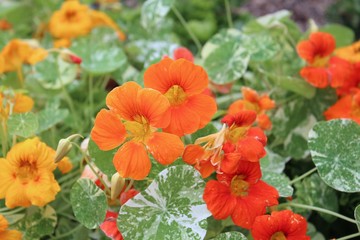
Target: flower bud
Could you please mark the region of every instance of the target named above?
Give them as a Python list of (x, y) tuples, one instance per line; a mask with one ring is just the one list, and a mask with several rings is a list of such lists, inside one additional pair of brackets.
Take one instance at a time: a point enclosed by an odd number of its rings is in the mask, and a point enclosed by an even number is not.
[(71, 142), (74, 138), (79, 137), (83, 137), (79, 134), (74, 134), (65, 139), (61, 139), (58, 144), (56, 151), (55, 158), (54, 156), (55, 163), (57, 163), (65, 157), (71, 149), (72, 148), (72, 144)]
[(118, 197), (123, 188), (125, 184), (125, 179), (120, 176), (119, 173), (116, 173), (112, 176), (111, 181), (111, 199), (113, 200)]
[(81, 58), (74, 53), (72, 52), (68, 49), (62, 49), (60, 52), (60, 56), (65, 62), (77, 64), (81, 64), (82, 60)]

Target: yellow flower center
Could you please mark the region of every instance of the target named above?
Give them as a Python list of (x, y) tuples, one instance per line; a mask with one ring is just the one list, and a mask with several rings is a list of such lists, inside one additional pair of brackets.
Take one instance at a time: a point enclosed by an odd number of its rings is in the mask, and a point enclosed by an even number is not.
[(135, 117), (134, 116), (134, 121), (126, 121), (124, 124), (127, 131), (129, 135), (134, 141), (141, 142), (146, 142), (146, 141), (151, 135), (151, 133), (155, 131), (155, 128), (151, 127), (148, 122), (148, 120), (143, 116), (139, 115)]
[(20, 179), (25, 185), (28, 181), (33, 180), (37, 181), (38, 170), (37, 165), (35, 161), (30, 161), (27, 159), (25, 160), (21, 160), (18, 168), (16, 173), (16, 177), (20, 178)]
[(248, 127), (237, 127), (233, 125), (228, 131), (226, 135), (226, 139), (231, 142), (233, 143), (237, 143), (240, 140), (246, 136), (248, 129)]
[(236, 175), (238, 176), (234, 176), (231, 181), (231, 191), (233, 195), (238, 196), (247, 196), (248, 194), (247, 189), (248, 191), (249, 185), (250, 184), (242, 179), (246, 178), (242, 175)]
[(271, 236), (270, 240), (286, 240), (286, 237), (283, 232), (277, 232)]
[(174, 106), (180, 105), (185, 102), (185, 101), (187, 98), (187, 96), (183, 89), (183, 88), (178, 85), (174, 85), (169, 89), (168, 90), (165, 94), (165, 95), (168, 99), (171, 105)]
[(316, 67), (323, 67), (327, 66), (329, 59), (329, 57), (322, 57), (316, 56), (312, 64), (311, 65), (311, 66)]

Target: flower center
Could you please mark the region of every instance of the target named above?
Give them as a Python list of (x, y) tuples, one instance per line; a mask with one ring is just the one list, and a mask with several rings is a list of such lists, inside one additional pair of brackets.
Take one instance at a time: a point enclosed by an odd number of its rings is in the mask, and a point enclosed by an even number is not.
[(246, 136), (248, 129), (248, 127), (236, 127), (234, 124), (228, 131), (226, 135), (226, 139), (233, 143), (237, 143), (240, 140)]
[(260, 108), (259, 104), (250, 102), (251, 101), (244, 101), (245, 109), (248, 110), (252, 110), (256, 112), (257, 113), (259, 113), (261, 109)]
[(174, 85), (169, 89), (168, 90), (165, 94), (165, 95), (168, 99), (171, 105), (174, 106), (181, 105), (187, 98), (187, 96), (183, 89), (183, 88), (178, 85)]
[(144, 142), (149, 138), (151, 134), (155, 129), (152, 128), (149, 124), (147, 120), (144, 116), (139, 115), (134, 117), (134, 121), (128, 121), (124, 122), (125, 128), (130, 136), (131, 137), (132, 137), (134, 141), (140, 142)]
[(23, 182), (23, 183), (27, 183), (30, 180), (35, 180), (37, 173), (37, 166), (36, 162), (32, 162), (27, 159), (25, 160), (21, 160), (18, 168), (16, 173), (16, 177), (20, 178)]
[(69, 10), (67, 11), (66, 11), (65, 15), (67, 20), (71, 21), (75, 19), (77, 15), (77, 11), (73, 10)]
[(316, 56), (312, 64), (311, 65), (311, 66), (316, 67), (323, 67), (327, 66), (329, 59), (329, 57), (322, 57)]
[(248, 194), (247, 189), (248, 191), (249, 185), (249, 183), (244, 180), (245, 176), (241, 175), (237, 175), (233, 177), (231, 181), (231, 191), (233, 195), (238, 196), (247, 196)]
[(286, 240), (286, 237), (283, 232), (277, 232), (271, 236), (270, 240)]

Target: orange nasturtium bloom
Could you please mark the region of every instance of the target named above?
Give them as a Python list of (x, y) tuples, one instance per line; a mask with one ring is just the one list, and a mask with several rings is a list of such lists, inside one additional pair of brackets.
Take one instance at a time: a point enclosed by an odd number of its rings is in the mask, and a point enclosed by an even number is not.
[(265, 214), (266, 210), (266, 207), (276, 205), (278, 204), (278, 200), (279, 195), (276, 189), (261, 180), (261, 172), (259, 163), (254, 163), (245, 161), (241, 164), (240, 164), (234, 174), (217, 174), (217, 180), (210, 180), (205, 187), (203, 198), (209, 210), (215, 219), (225, 219), (230, 216), (235, 224), (244, 228), (250, 229), (254, 221), (257, 216)]
[(32, 108), (34, 104), (34, 101), (29, 97), (21, 93), (7, 94), (4, 92), (0, 92), (0, 118), (2, 118), (7, 119), (8, 116), (13, 113), (22, 113), (29, 112)]
[(203, 68), (194, 64), (187, 60), (183, 59), (173, 60), (169, 58), (164, 58), (158, 63), (152, 65), (144, 72), (144, 83), (145, 87), (149, 87), (160, 91), (169, 101), (171, 105), (169, 109), (171, 116), (170, 124), (163, 131), (171, 133), (181, 136), (193, 133), (199, 129), (204, 127), (211, 119), (217, 108), (215, 100), (211, 97), (203, 93), (207, 87), (209, 82), (207, 74)]
[(335, 55), (343, 59), (345, 59), (353, 63), (360, 62), (360, 41), (358, 41), (352, 44), (351, 45), (336, 49), (334, 52)]
[(30, 205), (43, 206), (55, 199), (55, 195), (60, 191), (60, 187), (54, 177), (53, 171), (55, 170), (56, 166), (54, 161), (55, 151), (42, 142), (37, 138), (28, 139), (13, 146), (6, 156), (6, 158), (0, 158), (0, 199), (5, 198), (5, 203), (8, 208), (12, 208), (18, 206), (29, 207)]
[(109, 93), (106, 99), (106, 103), (110, 110), (102, 109), (96, 117), (94, 126), (91, 133), (91, 137), (101, 150), (110, 150), (121, 145), (114, 157), (113, 162), (116, 169), (122, 177), (138, 180), (144, 179), (150, 172), (151, 164), (148, 154), (149, 151), (156, 160), (162, 164), (170, 164), (178, 158), (183, 152), (184, 146), (179, 137), (175, 135), (163, 132), (157, 132), (157, 128), (163, 128), (168, 126), (170, 119), (168, 112), (170, 105), (168, 99), (156, 90), (147, 88), (141, 88), (136, 82), (128, 82), (114, 89)]
[(271, 99), (266, 94), (259, 96), (257, 92), (250, 88), (246, 87), (242, 87), (241, 91), (244, 99), (237, 100), (230, 105), (228, 111), (229, 114), (235, 114), (242, 110), (254, 110), (257, 114), (257, 123), (259, 127), (265, 130), (270, 129), (272, 124), (270, 118), (265, 113), (266, 110), (272, 110), (275, 106), (275, 102)]
[(265, 215), (256, 217), (251, 232), (254, 240), (267, 240), (271, 239), (282, 240), (310, 240), (310, 237), (306, 235), (307, 229), (307, 222), (305, 218), (298, 214), (293, 213), (290, 209), (277, 212), (272, 212), (271, 215)]
[[(17, 39), (13, 39), (4, 47), (0, 53), (0, 73), (12, 71), (19, 71), (24, 63), (33, 65), (43, 60), (47, 57), (48, 53), (46, 50), (36, 46), (32, 46), (30, 43)], [(1, 67), (2, 63), (4, 65)]]
[(21, 240), (22, 238), (22, 233), (16, 230), (8, 230), (8, 228), (9, 224), (6, 218), (2, 215), (0, 215), (0, 239), (9, 240)]

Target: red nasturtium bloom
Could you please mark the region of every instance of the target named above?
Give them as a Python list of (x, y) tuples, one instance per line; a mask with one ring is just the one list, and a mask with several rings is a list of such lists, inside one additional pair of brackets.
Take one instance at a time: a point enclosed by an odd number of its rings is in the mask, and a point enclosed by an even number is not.
[(256, 217), (253, 225), (251, 231), (254, 240), (310, 240), (310, 237), (306, 235), (307, 229), (307, 222), (305, 218), (298, 214), (296, 214), (289, 210), (284, 210), (277, 212), (272, 212), (271, 215), (265, 215)]
[(104, 222), (100, 225), (100, 229), (104, 232), (105, 235), (113, 240), (122, 240), (124, 239), (117, 227), (117, 221), (118, 213), (110, 211), (107, 211), (106, 216)]
[(310, 35), (309, 40), (302, 40), (297, 46), (297, 51), (300, 57), (304, 59), (309, 64), (300, 70), (300, 75), (307, 81), (314, 86), (320, 88), (324, 88), (330, 85), (331, 87), (336, 88), (341, 87), (348, 82), (353, 80), (355, 76), (354, 71), (354, 66), (346, 60), (331, 55), (335, 49), (335, 40), (331, 34), (320, 32), (315, 32)]
[(185, 59), (173, 60), (169, 58), (164, 58), (159, 63), (151, 65), (144, 73), (144, 83), (145, 87), (152, 88), (162, 93), (169, 100), (170, 104), (169, 112), (171, 117), (170, 124), (164, 128), (164, 131), (181, 136), (193, 133), (199, 129), (204, 127), (211, 119), (217, 108), (215, 100), (202, 92), (207, 88), (209, 82), (207, 74), (203, 68)]
[(210, 180), (205, 187), (203, 198), (209, 210), (215, 219), (225, 219), (230, 216), (235, 224), (241, 227), (249, 229), (251, 228), (254, 221), (257, 216), (265, 214), (267, 206), (272, 206), (278, 204), (278, 198), (279, 196), (277, 190), (273, 187), (260, 180), (261, 176), (261, 172), (259, 163), (244, 161), (238, 167), (234, 174), (217, 174), (217, 180)]
[(273, 109), (275, 107), (275, 103), (269, 96), (265, 94), (260, 96), (256, 91), (250, 88), (246, 87), (241, 88), (243, 99), (238, 100), (234, 102), (229, 106), (228, 113), (231, 114), (235, 114), (243, 110), (254, 110), (257, 114), (257, 118), (256, 120), (259, 127), (265, 130), (270, 129), (272, 124), (270, 118), (265, 113), (265, 111)]
[(175, 135), (163, 132), (155, 132), (159, 128), (166, 128), (169, 124), (170, 118), (168, 111), (170, 105), (168, 99), (154, 89), (142, 88), (135, 82), (128, 82), (123, 85), (112, 90), (107, 96), (106, 103), (110, 110), (102, 109), (96, 117), (94, 126), (91, 133), (91, 137), (101, 150), (110, 150), (121, 145), (114, 157), (113, 162), (116, 169), (123, 178), (132, 178), (136, 180), (140, 180), (146, 177), (150, 171), (151, 163), (148, 154), (149, 151), (156, 160), (162, 164), (170, 164), (183, 153), (184, 146), (180, 138)]

